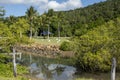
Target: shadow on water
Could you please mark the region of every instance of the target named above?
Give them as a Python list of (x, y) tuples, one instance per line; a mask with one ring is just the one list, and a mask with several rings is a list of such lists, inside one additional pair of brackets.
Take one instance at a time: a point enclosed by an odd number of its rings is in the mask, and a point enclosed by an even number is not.
[[(67, 66), (69, 65), (65, 64), (69, 62), (65, 62), (68, 60), (61, 60), (62, 61), (62, 62), (60, 62), (60, 60), (48, 58), (38, 56), (34, 56), (30, 54), (26, 54), (22, 55), (22, 61), (23, 65), (24, 65), (28, 66), (30, 74), (30, 76), (35, 77), (39, 79), (46, 80), (110, 80), (110, 73), (96, 73), (92, 74), (90, 73), (86, 73), (76, 74), (77, 70), (76, 72), (77, 69), (76, 68), (72, 66)], [(120, 73), (117, 73), (117, 79), (115, 80), (120, 80)], [(63, 64), (61, 63), (63, 62), (64, 63)], [(80, 79), (75, 79), (78, 78)]]

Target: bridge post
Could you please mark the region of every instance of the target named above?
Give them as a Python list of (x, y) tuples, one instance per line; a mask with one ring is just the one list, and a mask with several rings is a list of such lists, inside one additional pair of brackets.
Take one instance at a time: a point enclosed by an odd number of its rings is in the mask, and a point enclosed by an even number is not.
[(113, 58), (112, 60), (111, 73), (111, 80), (115, 80), (116, 67), (116, 58)]
[(15, 53), (15, 48), (13, 48), (13, 71), (14, 77), (17, 77), (17, 73), (16, 62), (16, 56), (15, 58), (16, 51)]
[(22, 53), (19, 53), (19, 58), (21, 61), (22, 55), (21, 57)]

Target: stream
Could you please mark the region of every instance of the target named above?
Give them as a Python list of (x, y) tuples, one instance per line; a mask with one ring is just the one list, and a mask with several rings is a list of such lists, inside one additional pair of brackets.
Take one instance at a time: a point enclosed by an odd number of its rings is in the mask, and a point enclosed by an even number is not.
[(22, 55), (22, 63), (27, 66), (28, 66), (29, 70), (31, 76), (34, 77), (39, 78), (45, 80), (72, 80), (74, 79), (74, 75), (76, 71), (76, 68), (72, 66), (69, 66), (64, 64), (60, 64), (61, 61), (54, 59), (37, 56), (34, 56), (30, 54), (31, 55), (25, 54), (27, 55)]
[[(76, 80), (76, 78), (80, 78), (80, 80), (110, 80), (110, 73), (92, 73), (94, 74), (88, 73), (84, 73), (76, 74), (77, 70), (75, 67), (71, 66), (68, 65), (67, 62), (68, 64), (67, 60), (65, 60), (59, 59), (61, 60), (56, 59), (46, 58), (47, 57), (34, 56), (30, 54), (25, 54), (23, 55), (22, 56), (22, 64), (28, 67), (29, 69), (29, 74), (32, 78), (33, 77), (44, 80)], [(117, 79), (115, 80), (120, 80), (120, 73), (117, 73), (117, 77), (116, 77)]]

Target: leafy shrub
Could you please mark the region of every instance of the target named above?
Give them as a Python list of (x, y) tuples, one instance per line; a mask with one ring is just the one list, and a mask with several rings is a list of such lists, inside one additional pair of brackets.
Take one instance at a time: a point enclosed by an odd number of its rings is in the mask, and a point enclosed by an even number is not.
[[(4, 54), (0, 54), (0, 76), (5, 77), (13, 77), (13, 65), (10, 61), (12, 58), (11, 57)], [(26, 67), (25, 66), (17, 65), (17, 74), (24, 74), (28, 73), (28, 71)], [(5, 65), (5, 63), (6, 63), (6, 64)]]
[(111, 59), (112, 57), (116, 57), (117, 61), (117, 70), (120, 69), (120, 65), (119, 67), (120, 61), (118, 60), (120, 60), (119, 56), (120, 51), (119, 46), (120, 48), (120, 37), (118, 36), (120, 31), (118, 30), (120, 30), (119, 25), (120, 27), (120, 24), (118, 24), (120, 21), (119, 19), (119, 22), (115, 23), (117, 22), (112, 21), (108, 22), (105, 24), (97, 27), (83, 35), (78, 37), (79, 38), (75, 38), (73, 41), (75, 45), (74, 51), (76, 52), (76, 53), (75, 57), (76, 63), (77, 68), (85, 71), (89, 71), (91, 72), (98, 71), (105, 72), (110, 71), (111, 63)]
[(78, 57), (76, 57), (76, 64), (77, 68), (82, 69), (84, 71), (91, 71), (89, 72), (99, 71), (103, 72), (110, 71), (111, 63), (111, 56), (109, 52), (105, 50), (101, 51), (97, 51), (97, 53), (92, 53), (90, 52), (82, 54), (82, 52), (80, 55), (80, 52), (78, 56), (77, 54)]
[(60, 46), (60, 50), (67, 51), (71, 51), (72, 49), (72, 43), (68, 42), (69, 41), (64, 41)]
[(3, 54), (0, 54), (0, 63), (7, 63), (11, 61), (13, 59), (11, 57)]
[[(0, 64), (0, 76), (7, 77), (13, 77), (13, 69), (12, 71), (13, 68), (12, 63), (7, 63), (9, 64)], [(27, 68), (23, 66), (17, 65), (17, 74), (20, 74), (18, 75), (23, 74), (24, 74), (28, 73)]]

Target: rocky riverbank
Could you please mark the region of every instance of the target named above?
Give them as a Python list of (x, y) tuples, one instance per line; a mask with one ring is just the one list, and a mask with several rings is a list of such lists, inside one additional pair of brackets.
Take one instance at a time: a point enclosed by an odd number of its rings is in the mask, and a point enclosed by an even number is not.
[(55, 45), (48, 45), (36, 44), (32, 44), (30, 45), (17, 45), (16, 48), (17, 51), (22, 52), (32, 53), (36, 55), (44, 56), (49, 57), (54, 57), (60, 54), (61, 51), (59, 50), (59, 46)]
[(58, 45), (49, 45), (37, 44), (35, 43), (30, 45), (26, 45), (20, 44), (22, 45), (16, 45), (16, 49), (18, 52), (31, 53), (35, 55), (43, 56), (48, 57), (54, 57), (58, 56), (65, 57), (71, 57), (75, 54), (71, 51), (62, 51), (60, 50)]

